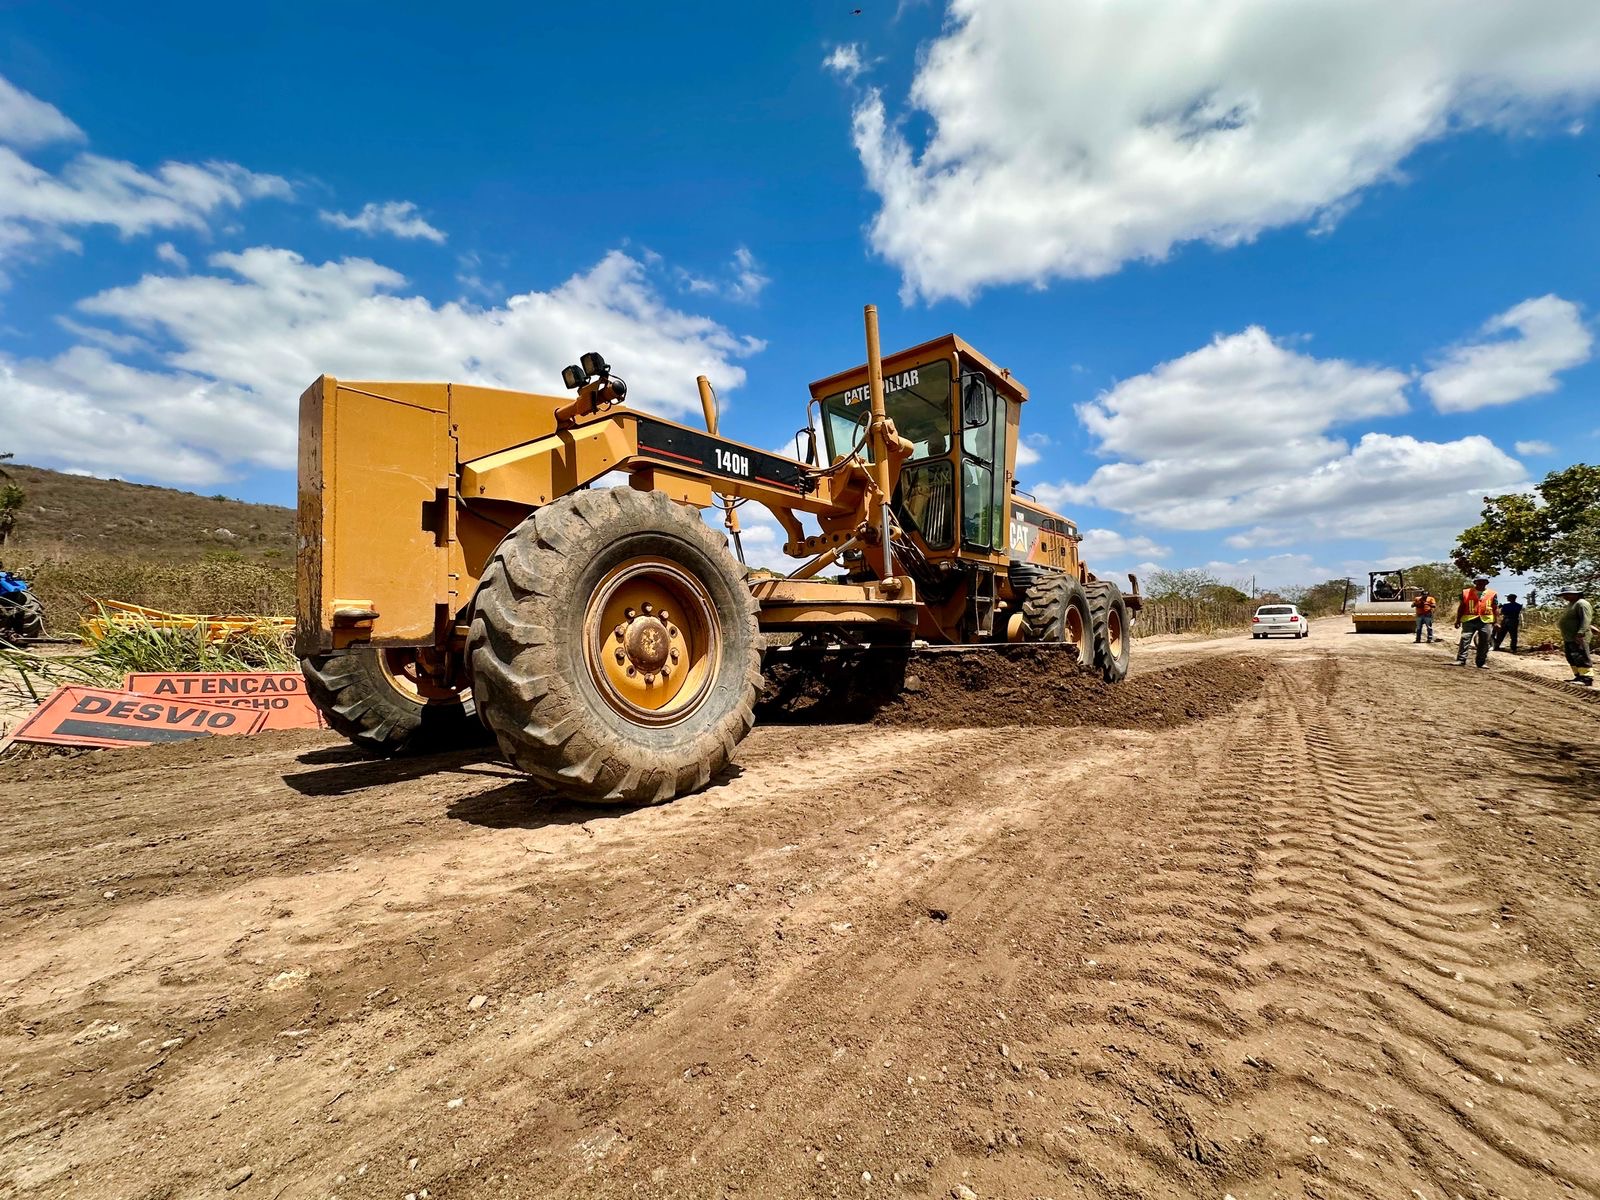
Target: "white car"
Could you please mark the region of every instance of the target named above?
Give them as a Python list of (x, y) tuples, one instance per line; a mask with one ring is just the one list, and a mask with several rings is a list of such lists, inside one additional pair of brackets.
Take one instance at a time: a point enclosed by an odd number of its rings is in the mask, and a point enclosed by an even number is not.
[(1263, 605), (1257, 609), (1252, 621), (1251, 631), (1254, 638), (1266, 638), (1274, 634), (1285, 634), (1300, 638), (1308, 636), (1310, 631), (1308, 618), (1298, 612), (1296, 606), (1290, 604)]

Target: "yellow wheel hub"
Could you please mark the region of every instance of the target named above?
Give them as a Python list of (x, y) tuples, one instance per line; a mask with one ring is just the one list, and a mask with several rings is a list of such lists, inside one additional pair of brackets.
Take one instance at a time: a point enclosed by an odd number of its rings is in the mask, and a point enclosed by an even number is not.
[(669, 560), (647, 557), (630, 560), (608, 574), (593, 594), (584, 617), (584, 649), (589, 672), (602, 697), (616, 712), (641, 725), (669, 725), (687, 718), (709, 694), (720, 641), (720, 626), (712, 599), (699, 579)]
[(1113, 607), (1107, 612), (1107, 637), (1110, 657), (1115, 661), (1122, 657), (1124, 634), (1121, 617), (1117, 609)]
[(1068, 605), (1063, 618), (1063, 642), (1077, 648), (1077, 657), (1081, 662), (1084, 657), (1083, 650), (1085, 643), (1085, 627), (1082, 614), (1077, 606)]
[(391, 687), (409, 700), (427, 703), (460, 703), (459, 690), (441, 685), (434, 679), (435, 651), (411, 648), (380, 649), (378, 656), (383, 675)]

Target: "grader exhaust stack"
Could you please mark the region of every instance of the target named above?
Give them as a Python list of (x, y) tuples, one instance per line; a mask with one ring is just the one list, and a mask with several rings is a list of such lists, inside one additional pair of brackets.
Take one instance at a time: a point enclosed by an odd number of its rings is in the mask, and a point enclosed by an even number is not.
[[(1027, 389), (953, 334), (883, 358), (875, 307), (865, 308), (866, 363), (811, 384), (826, 449), (821, 462), (802, 462), (722, 437), (711, 382), (698, 379), (705, 431), (626, 407), (627, 386), (597, 352), (563, 372), (569, 398), (458, 385), (317, 380), (301, 399), (297, 645), (312, 695), (332, 726), (375, 754), (426, 753), (490, 739), (533, 778), (569, 794), (610, 802), (661, 801), (700, 787), (727, 763), (753, 722), (766, 632), (789, 631), (807, 643), (992, 647), (1013, 640), (1054, 644), (1068, 667), (1114, 682), (1127, 674), (1130, 624), (1140, 605), (1136, 580), (1127, 596), (1079, 560), (1077, 526), (1014, 491), (1018, 429)], [(785, 531), (783, 553), (799, 562), (788, 576), (746, 579), (736, 506), (761, 504)], [(725, 540), (698, 516), (713, 505), (724, 510)]]

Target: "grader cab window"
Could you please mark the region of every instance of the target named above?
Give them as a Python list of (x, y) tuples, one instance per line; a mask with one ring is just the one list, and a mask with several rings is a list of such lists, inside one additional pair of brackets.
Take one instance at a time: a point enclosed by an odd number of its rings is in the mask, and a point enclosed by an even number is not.
[[(953, 443), (953, 411), (950, 362), (944, 358), (885, 374), (885, 410), (900, 435), (913, 443), (912, 452), (902, 471), (893, 504), (898, 521), (919, 535), (929, 550), (949, 549), (954, 543), (955, 503), (954, 471), (949, 458)], [(826, 398), (822, 404), (827, 455), (834, 463), (859, 447), (864, 459), (871, 460), (864, 436), (870, 413), (870, 394), (865, 384)]]
[(963, 542), (979, 549), (1004, 549), (1004, 514), (1006, 510), (1006, 403), (982, 371), (971, 371), (961, 376), (962, 455), (961, 460)]
[[(951, 437), (951, 374), (948, 360), (940, 359), (885, 374), (885, 411), (900, 434), (914, 444), (911, 461), (942, 456), (949, 452)], [(870, 415), (870, 394), (867, 384), (863, 384), (828, 397), (822, 403), (826, 446), (829, 462), (836, 462), (860, 446), (863, 457), (871, 460), (865, 442), (866, 425)]]

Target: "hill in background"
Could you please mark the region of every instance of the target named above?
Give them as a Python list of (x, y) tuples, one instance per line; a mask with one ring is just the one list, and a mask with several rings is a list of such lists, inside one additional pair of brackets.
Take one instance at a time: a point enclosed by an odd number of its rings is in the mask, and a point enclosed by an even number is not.
[(176, 489), (75, 475), (9, 462), (0, 465), (27, 496), (14, 533), (0, 552), (0, 558), (90, 554), (184, 563), (231, 550), (244, 558), (293, 563), (295, 512), (290, 508), (200, 495)]

